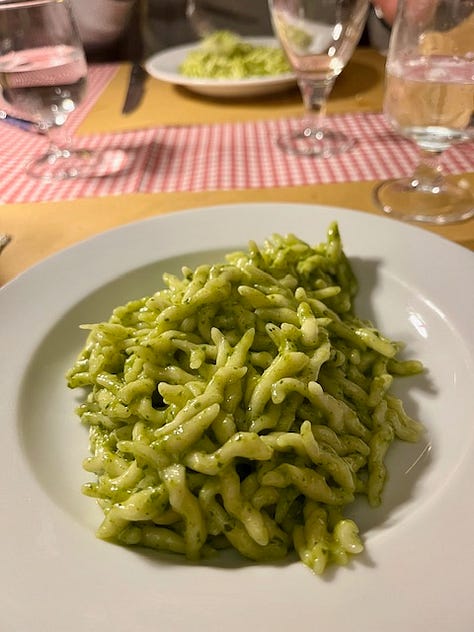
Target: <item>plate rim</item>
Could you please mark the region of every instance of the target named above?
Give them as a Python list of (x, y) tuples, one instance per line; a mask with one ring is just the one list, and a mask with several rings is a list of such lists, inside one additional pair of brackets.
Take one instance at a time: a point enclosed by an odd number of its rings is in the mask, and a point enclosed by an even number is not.
[(69, 252), (81, 248), (85, 245), (105, 238), (116, 233), (123, 233), (139, 228), (143, 225), (166, 221), (179, 215), (187, 215), (192, 216), (195, 212), (202, 213), (229, 212), (245, 207), (250, 207), (263, 210), (270, 208), (290, 209), (295, 208), (308, 211), (317, 209), (324, 213), (333, 212), (338, 214), (348, 212), (366, 220), (371, 223), (382, 225), (395, 225), (397, 230), (406, 234), (417, 234), (422, 238), (457, 253), (457, 255), (465, 259), (464, 265), (472, 265), (474, 271), (474, 252), (443, 235), (431, 231), (415, 223), (406, 222), (356, 208), (316, 203), (286, 201), (282, 200), (278, 202), (269, 201), (252, 201), (228, 203), (213, 203), (202, 206), (185, 207), (175, 210), (161, 212), (157, 215), (153, 215), (129, 221), (97, 232), (83, 238), (50, 254), (23, 270), (0, 287), (0, 298), (5, 290), (25, 276)]
[[(180, 74), (177, 69), (173, 72), (156, 66), (162, 59), (166, 59), (171, 56), (177, 56), (180, 63), (184, 58), (186, 54), (198, 48), (199, 42), (195, 42), (172, 47), (160, 51), (149, 56), (144, 63), (147, 72), (153, 77), (172, 84), (192, 88), (206, 88), (219, 90), (224, 93), (233, 88), (257, 88), (263, 86), (269, 86), (290, 85), (296, 82), (296, 76), (294, 72), (290, 72), (273, 75), (232, 80), (232, 79), (193, 78)], [(279, 45), (276, 37), (248, 37), (242, 38), (246, 41), (257, 44), (261, 43), (267, 45)]]

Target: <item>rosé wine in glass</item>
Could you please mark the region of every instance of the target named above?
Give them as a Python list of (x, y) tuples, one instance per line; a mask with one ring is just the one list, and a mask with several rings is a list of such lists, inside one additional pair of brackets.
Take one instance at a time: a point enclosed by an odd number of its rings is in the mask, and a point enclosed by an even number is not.
[(327, 99), (336, 80), (350, 59), (363, 31), (369, 7), (368, 0), (326, 0), (319, 2), (312, 0), (269, 0), (269, 4), (274, 30), (296, 74), (306, 113), (306, 119), (301, 125), (301, 129), (279, 138), (277, 142), (280, 148), (289, 153), (308, 156), (327, 157), (346, 151), (354, 145), (355, 140), (330, 129), (323, 125), (323, 116)]
[(49, 180), (64, 179), (74, 177), (91, 177), (104, 176), (124, 170), (128, 161), (127, 155), (121, 150), (97, 151), (73, 148), (70, 141), (61, 131), (69, 116), (83, 100), (87, 83), (87, 65), (85, 55), (72, 12), (69, 0), (9, 0), (0, 3), (0, 85), (5, 109), (13, 109), (12, 113), (36, 122), (38, 130), (44, 132), (51, 142), (46, 154), (30, 162), (26, 172), (33, 177)]
[(381, 210), (399, 219), (441, 224), (463, 221), (474, 216), (474, 193), (465, 179), (461, 181), (443, 175), (440, 162), (443, 152), (456, 144), (469, 141), (474, 138), (473, 118), (474, 98), (474, 0), (399, 0), (398, 10), (390, 40), (386, 68), (386, 78), (384, 102), (384, 114), (394, 131), (416, 143), (419, 153), (419, 164), (411, 175), (384, 182), (374, 190), (374, 200)]
[(470, 121), (474, 100), (474, 82), (473, 61), (442, 55), (435, 56), (416, 56), (401, 60), (395, 60), (387, 65), (384, 112), (392, 127), (401, 134), (414, 140), (423, 149), (441, 151), (450, 147), (453, 142), (467, 141), (471, 136)]
[(3, 90), (3, 98), (24, 115), (31, 115), (37, 120), (49, 125), (60, 125), (82, 100), (86, 89), (87, 66), (82, 50), (67, 45), (54, 45), (28, 49), (17, 52), (8, 53), (1, 58), (0, 67), (0, 84)]

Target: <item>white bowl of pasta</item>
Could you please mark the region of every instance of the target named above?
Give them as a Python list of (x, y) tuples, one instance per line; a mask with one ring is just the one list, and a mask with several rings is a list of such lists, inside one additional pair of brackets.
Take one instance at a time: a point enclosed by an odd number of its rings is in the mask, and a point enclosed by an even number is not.
[[(0, 291), (2, 344), (8, 361), (1, 368), (1, 399), (4, 489), (2, 493), (2, 575), (5, 597), (2, 619), (14, 630), (62, 628), (78, 632), (94, 621), (108, 628), (144, 630), (157, 623), (177, 631), (196, 625), (209, 630), (250, 628), (287, 630), (297, 616), (300, 626), (313, 626), (317, 602), (318, 620), (323, 629), (338, 632), (351, 628), (442, 632), (448, 614), (458, 630), (468, 630), (474, 613), (470, 596), (473, 566), (465, 563), (465, 548), (439, 546), (442, 541), (469, 541), (472, 515), (469, 486), (473, 475), (473, 401), (474, 350), (471, 329), (474, 307), (469, 292), (459, 295), (460, 284), (468, 288), (473, 271), (473, 254), (420, 229), (350, 210), (290, 204), (250, 204), (209, 208), (171, 214), (110, 231), (49, 258)], [(277, 547), (275, 505), (283, 516), (284, 503), (303, 494), (308, 454), (312, 451), (316, 475), (308, 487), (326, 494), (302, 509), (309, 521), (292, 533), (299, 557), (321, 516), (311, 510), (325, 502), (337, 505), (352, 483), (338, 467), (340, 455), (357, 470), (356, 448), (336, 436), (332, 450), (316, 453), (338, 430), (338, 423), (357, 423), (330, 410), (318, 387), (290, 381), (323, 359), (313, 353), (307, 361), (298, 344), (310, 350), (313, 338), (322, 333), (333, 313), (318, 314), (316, 325), (306, 307), (341, 294), (319, 284), (317, 296), (303, 296), (287, 274), (271, 279), (252, 268), (253, 282), (238, 285), (241, 298), (264, 318), (277, 306), (280, 324), (269, 331), (285, 355), (285, 368), (259, 338), (269, 326), (249, 327), (231, 343), (220, 335), (235, 314), (215, 312), (211, 327), (213, 346), (197, 337), (211, 322), (199, 319), (213, 302), (223, 300), (236, 275), (233, 265), (254, 266), (260, 255), (251, 246), (252, 261), (239, 257), (212, 272), (214, 299), (204, 293), (197, 268), (222, 261), (225, 253), (245, 250), (250, 239), (261, 245), (271, 234), (296, 234), (316, 245), (324, 241), (331, 222), (337, 222), (347, 256), (360, 285), (354, 307), (358, 317), (372, 321), (387, 339), (405, 342), (400, 359), (418, 358), (426, 368), (421, 375), (396, 379), (392, 397), (401, 399), (409, 416), (421, 420), (425, 429), (418, 442), (393, 441), (382, 461), (388, 472), (380, 506), (371, 509), (364, 494), (345, 508), (347, 518), (357, 524), (364, 551), (356, 555), (359, 541), (344, 523), (336, 539), (349, 556), (334, 548), (332, 561), (348, 562), (344, 568), (332, 563), (320, 579), (300, 562), (291, 544), (282, 559), (254, 561), (232, 551), (208, 556), (202, 546), (203, 527), (191, 517), (205, 506), (212, 516), (205, 528), (217, 546), (219, 528), (231, 534), (240, 523), (258, 547), (266, 547), (265, 528)], [(104, 386), (133, 400), (150, 385), (134, 383), (128, 371), (139, 371), (138, 354), (168, 353), (173, 339), (173, 358), (187, 364), (148, 365), (150, 375), (175, 374), (151, 407), (120, 409), (113, 398), (114, 414), (103, 420)], [(84, 323), (107, 323), (114, 308), (122, 305), (112, 322), (94, 332), (101, 345), (113, 329), (120, 343), (102, 368), (100, 354), (89, 353), (74, 365), (89, 333), (79, 328)], [(197, 312), (186, 311), (179, 329), (161, 339), (148, 335), (140, 351), (136, 349), (148, 318), (161, 333), (168, 331), (165, 318), (176, 318), (175, 290), (190, 301), (203, 300)], [(237, 385), (251, 372), (257, 396), (248, 391), (253, 412), (247, 427), (232, 434), (231, 405), (243, 396)], [(307, 405), (297, 434), (283, 425), (295, 404), (290, 388), (325, 410), (331, 421), (324, 430)], [(135, 416), (134, 431), (120, 430), (113, 437), (93, 436), (95, 451), (89, 461), (87, 422), (113, 424), (119, 414)], [(372, 339), (373, 329), (357, 326), (370, 357), (351, 356), (355, 366), (370, 365), (377, 347), (391, 357), (390, 341)], [(320, 375), (320, 385), (335, 398), (331, 377), (349, 351), (340, 341), (331, 356), (331, 371)], [(94, 533), (105, 516), (105, 528), (125, 533), (125, 547), (96, 538)], [(366, 438), (375, 450), (369, 458), (376, 464), (386, 446), (373, 439), (372, 432), (386, 432), (380, 417)], [(276, 460), (244, 484), (250, 457), (263, 464), (271, 451)], [(221, 389), (217, 402), (226, 402), (226, 415), (216, 415), (216, 404), (196, 376)], [(85, 400), (80, 386), (94, 372), (96, 399)], [(177, 412), (168, 433), (160, 429), (165, 404)], [(34, 322), (25, 306), (39, 287), (41, 295)], [(144, 548), (166, 535), (170, 538), (168, 553)], [(298, 299), (299, 309), (281, 312), (288, 292)], [(118, 485), (133, 485), (133, 477), (141, 482), (135, 498)], [(406, 584), (409, 577), (410, 590), (399, 591), (395, 612), (392, 587)], [(178, 379), (184, 370), (195, 376), (184, 390)], [(152, 462), (161, 470), (161, 493), (152, 474)], [(71, 378), (79, 389), (67, 389), (65, 374), (75, 365)], [(455, 589), (459, 602), (454, 614), (447, 594)], [(85, 482), (102, 505), (80, 492)], [(260, 379), (272, 365), (275, 372), (270, 383)], [(214, 488), (212, 479), (222, 470), (221, 487)], [(321, 253), (317, 250), (303, 268), (314, 265)], [(240, 304), (233, 303), (243, 319), (250, 317)], [(112, 459), (110, 449), (118, 447), (121, 461)], [(81, 424), (74, 411), (78, 404), (84, 414)], [(183, 437), (195, 447), (181, 451)], [(227, 468), (231, 458), (239, 459), (239, 467)], [(163, 273), (172, 292), (164, 293)], [(241, 359), (251, 353), (252, 368)], [(351, 378), (364, 382), (352, 367)], [(154, 297), (151, 303), (140, 303), (143, 296)], [(161, 514), (153, 503), (164, 503)], [(183, 472), (191, 484), (183, 487)], [(290, 451), (294, 462), (284, 461)]]

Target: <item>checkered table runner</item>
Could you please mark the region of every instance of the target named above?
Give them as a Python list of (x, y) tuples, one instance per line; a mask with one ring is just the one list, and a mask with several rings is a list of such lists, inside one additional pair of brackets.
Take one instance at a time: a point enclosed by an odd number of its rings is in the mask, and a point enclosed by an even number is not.
[[(295, 128), (299, 121), (294, 119), (152, 128), (121, 133), (97, 134), (79, 137), (74, 141), (77, 147), (106, 150), (123, 149), (128, 156), (128, 169), (121, 174), (99, 178), (78, 179), (49, 183), (36, 180), (26, 175), (24, 169), (27, 162), (47, 147), (43, 137), (1, 123), (0, 132), (0, 149), (2, 156), (0, 186), (0, 199), (4, 202), (26, 202), (73, 199), (83, 197), (116, 195), (139, 192), (170, 192), (249, 189), (360, 181), (391, 178), (411, 173), (417, 161), (417, 152), (413, 144), (393, 134), (381, 114), (365, 113), (332, 115), (327, 122), (333, 128), (356, 138), (358, 142), (351, 151), (331, 158), (296, 157), (281, 151), (274, 142), (279, 135)], [(450, 148), (443, 157), (443, 169), (447, 174), (474, 171), (474, 142)], [(103, 66), (91, 73), (91, 97), (70, 118), (69, 129), (74, 130), (87, 113), (100, 92), (113, 75), (114, 67)]]

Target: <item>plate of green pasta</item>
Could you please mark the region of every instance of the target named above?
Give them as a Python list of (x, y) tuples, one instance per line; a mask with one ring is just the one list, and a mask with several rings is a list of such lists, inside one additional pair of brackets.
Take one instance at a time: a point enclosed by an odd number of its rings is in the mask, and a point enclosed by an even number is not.
[(334, 632), (363, 629), (390, 632), (443, 632), (448, 620), (455, 631), (470, 632), (474, 618), (471, 484), (474, 474), (474, 426), (473, 253), (420, 228), (354, 210), (311, 205), (258, 203), (209, 207), (159, 216), (102, 233), (42, 261), (0, 290), (1, 369), (0, 398), (2, 455), (1, 532), (2, 625), (9, 630), (176, 630), (288, 630), (295, 626)]
[(224, 98), (246, 98), (272, 94), (287, 90), (296, 85), (295, 77), (284, 53), (274, 37), (249, 37), (243, 38), (227, 31), (217, 31), (200, 42), (177, 46), (154, 54), (145, 63), (146, 70), (153, 77), (206, 96)]

